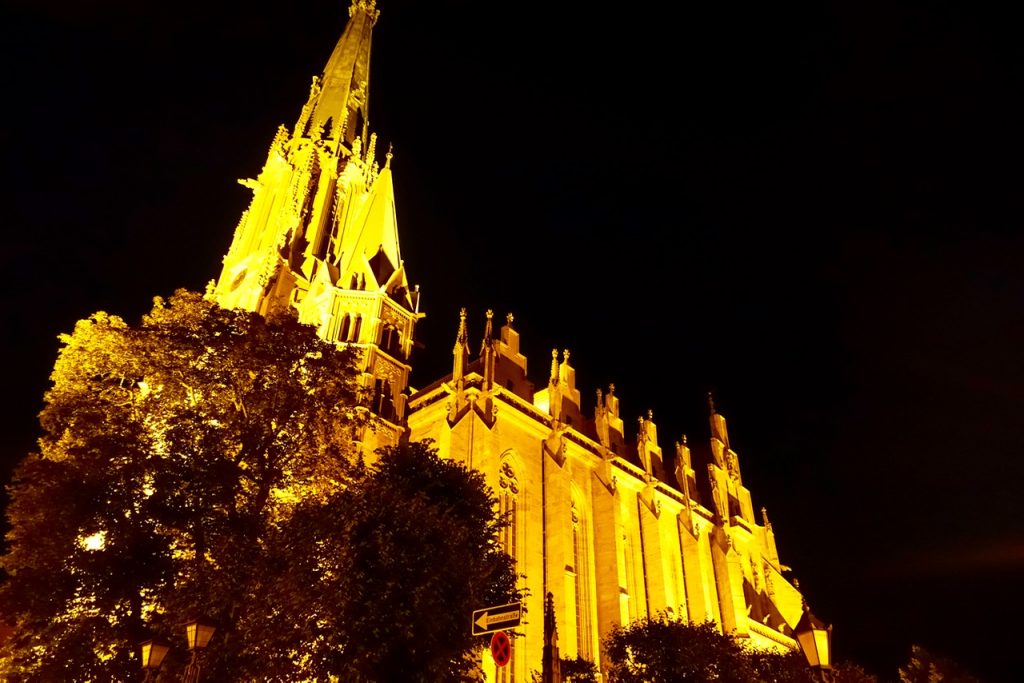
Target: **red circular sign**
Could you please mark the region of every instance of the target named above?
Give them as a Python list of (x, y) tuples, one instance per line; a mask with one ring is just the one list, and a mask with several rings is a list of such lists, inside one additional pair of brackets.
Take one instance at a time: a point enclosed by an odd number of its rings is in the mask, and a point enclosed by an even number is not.
[(503, 631), (498, 631), (493, 634), (490, 645), (491, 653), (497, 667), (502, 667), (508, 664), (511, 656), (511, 644), (507, 635)]

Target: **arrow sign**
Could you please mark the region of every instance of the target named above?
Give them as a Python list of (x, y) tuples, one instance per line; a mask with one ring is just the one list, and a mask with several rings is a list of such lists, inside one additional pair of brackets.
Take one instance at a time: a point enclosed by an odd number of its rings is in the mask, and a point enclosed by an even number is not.
[(472, 635), (476, 636), (517, 627), (521, 622), (522, 609), (520, 601), (504, 605), (491, 607), (474, 611), (472, 615)]

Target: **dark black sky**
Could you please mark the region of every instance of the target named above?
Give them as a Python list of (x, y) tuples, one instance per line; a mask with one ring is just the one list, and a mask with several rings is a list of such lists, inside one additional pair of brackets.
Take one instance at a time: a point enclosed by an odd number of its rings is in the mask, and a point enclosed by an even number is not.
[[(587, 411), (595, 388), (615, 381), (628, 422), (651, 407), (666, 450), (684, 430), (695, 440), (707, 439), (705, 393), (714, 390), (757, 504), (768, 506), (783, 554), (819, 616), (835, 624), (836, 652), (891, 678), (913, 641), (953, 657), (994, 681), (1009, 681), (1017, 663), (987, 655), (1014, 653), (1023, 591), (1024, 371), (1024, 241), (1021, 181), (1024, 51), (1011, 16), (971, 5), (871, 1), (644, 6), (640, 4), (421, 2), (383, 2), (372, 65), (371, 123), (385, 144), (392, 141), (403, 257), (423, 292), (422, 352), (415, 362), (414, 384), (425, 385), (448, 367), (458, 307), (467, 305), (478, 341), (485, 307), (514, 311), (536, 379), (544, 379), (550, 347), (571, 348)], [(4, 476), (36, 438), (35, 416), (57, 350), (56, 335), (100, 308), (135, 320), (154, 296), (181, 286), (200, 289), (215, 275), (248, 195), (234, 180), (258, 174), (278, 123), (291, 125), (343, 27), (345, 0), (243, 3), (21, 2), (9, 3), (0, 22), (4, 225), (0, 258), (8, 293), (3, 337), (7, 407), (2, 416)]]

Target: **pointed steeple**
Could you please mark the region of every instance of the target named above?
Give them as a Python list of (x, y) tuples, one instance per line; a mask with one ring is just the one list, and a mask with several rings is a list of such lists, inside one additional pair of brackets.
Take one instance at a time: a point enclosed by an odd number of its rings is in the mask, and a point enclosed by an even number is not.
[(556, 421), (561, 419), (562, 413), (562, 401), (561, 384), (559, 374), (559, 368), (558, 353), (557, 349), (552, 349), (551, 356), (551, 368), (547, 392), (548, 412)]
[(490, 390), (494, 385), (496, 366), (496, 341), (493, 337), (493, 318), (494, 312), (491, 308), (486, 311), (486, 325), (481, 345), (480, 358), (482, 359), (485, 389)]
[(680, 441), (677, 441), (675, 445), (676, 453), (674, 467), (677, 483), (684, 495), (687, 507), (690, 506), (691, 497), (696, 493), (696, 481), (695, 472), (692, 466), (692, 460), (691, 451), (688, 445), (688, 438), (686, 434), (683, 434)]
[(465, 308), (460, 308), (460, 320), (455, 343), (453, 349), (453, 382), (458, 383), (463, 378), (468, 359), (469, 348), (468, 347), (468, 336), (466, 320), (467, 312)]
[(330, 140), (343, 139), (349, 146), (357, 136), (365, 143), (368, 123), (369, 77), (372, 30), (379, 16), (375, 0), (353, 0), (349, 10), (349, 20), (327, 63), (322, 77), (315, 82), (296, 135), (312, 134)]
[[(721, 450), (730, 448), (726, 421), (723, 415), (716, 411), (712, 393), (708, 391), (709, 417), (712, 439), (720, 444)], [(724, 465), (721, 461), (719, 464)]]
[(646, 416), (638, 416), (637, 446), (639, 459), (648, 476), (663, 479), (663, 458), (661, 449), (657, 442), (657, 429), (653, 417), (653, 411), (648, 408)]
[(376, 158), (377, 140), (367, 127), (371, 34), (379, 15), (375, 0), (352, 0), (347, 24), (320, 77), (315, 77), (294, 129), (279, 129), (270, 147), (266, 163), (258, 177), (240, 182), (254, 192), (252, 202), (240, 221), (212, 297), (222, 306), (266, 313), (294, 308), (300, 322), (315, 325), (324, 341), (354, 346), (358, 353), (363, 394), (372, 397), (370, 411), (389, 424), (377, 430), (379, 446), (396, 439), (404, 420), (415, 323), (424, 316), (419, 310), (419, 291), (411, 287), (400, 255), (390, 149), (381, 168)]
[(480, 355), (483, 356), (487, 351), (492, 349), (494, 344), (493, 331), (493, 318), (494, 312), (491, 308), (486, 311), (486, 319), (485, 330), (482, 341)]

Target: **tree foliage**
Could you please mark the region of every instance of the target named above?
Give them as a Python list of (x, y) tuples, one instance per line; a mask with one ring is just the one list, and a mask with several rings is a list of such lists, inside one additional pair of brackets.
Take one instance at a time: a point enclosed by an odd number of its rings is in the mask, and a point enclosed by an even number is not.
[(869, 673), (861, 666), (852, 662), (846, 661), (840, 661), (835, 666), (832, 677), (835, 683), (878, 683), (878, 677)]
[(901, 683), (980, 683), (980, 680), (968, 672), (961, 666), (952, 660), (932, 653), (918, 645), (912, 645), (908, 662), (899, 668), (899, 676)]
[(562, 658), (560, 664), (560, 671), (562, 678), (562, 683), (597, 683), (599, 671), (595, 665), (587, 659), (578, 656), (572, 659), (566, 658)]
[[(498, 533), (505, 522), (493, 513), (497, 503), (480, 473), (439, 457), (427, 443), (412, 443), (382, 450), (378, 461), (358, 473), (350, 488), (330, 500), (328, 509), (339, 525), (337, 534), (317, 544), (320, 511), (302, 509), (285, 528), (280, 542), (290, 546), (289, 557), (297, 559), (292, 586), (300, 589), (292, 598), (303, 604), (302, 611), (315, 617), (316, 654), (310, 658), (310, 671), (318, 680), (331, 673), (346, 681), (458, 681), (473, 670), (483, 641), (470, 635), (469, 618), (474, 608), (521, 599), (512, 561), (498, 546)], [(305, 585), (319, 585), (315, 595), (301, 588)]]
[[(808, 667), (802, 654), (797, 651), (782, 653), (757, 650), (742, 644), (733, 636), (720, 633), (713, 622), (694, 625), (674, 620), (663, 614), (612, 630), (604, 642), (608, 666), (608, 680), (617, 683), (675, 683), (713, 681), (744, 683), (818, 683), (819, 679)], [(842, 662), (832, 670), (831, 680), (837, 683), (875, 683), (876, 679), (858, 666)]]
[(0, 611), (14, 624), (14, 637), (0, 649), (0, 674), (11, 680), (124, 681), (141, 678), (136, 644), (154, 635), (178, 644), (160, 680), (177, 680), (184, 662), (181, 622), (201, 612), (219, 624), (215, 639), (202, 657), (207, 680), (391, 680), (458, 681), (481, 644), (469, 636), (468, 617), (474, 607), (519, 598), (511, 560), (499, 549), (495, 500), (480, 475), (439, 457), (424, 443), (388, 449), (368, 468), (358, 456), (351, 434), (362, 427), (352, 354), (320, 341), (313, 330), (288, 316), (267, 320), (255, 314), (221, 309), (194, 293), (182, 291), (156, 305), (136, 328), (101, 312), (82, 322), (63, 341), (40, 419), (44, 431), (39, 453), (24, 458), (11, 487), (9, 550), (0, 565), (10, 576), (0, 589)]
[(638, 621), (626, 628), (617, 627), (606, 637), (604, 645), (609, 665), (609, 680), (618, 683), (673, 683), (715, 681), (726, 683), (744, 683), (753, 680), (753, 672), (742, 648), (735, 639), (718, 631), (716, 626), (710, 622), (695, 625), (673, 620), (664, 614)]
[(818, 683), (819, 680), (808, 666), (802, 653), (798, 651), (789, 652), (782, 654), (775, 652), (768, 652), (749, 649), (744, 652), (752, 675), (751, 681), (759, 681), (765, 683)]
[(187, 614), (202, 610), (221, 623), (214, 671), (237, 670), (272, 625), (253, 610), (266, 605), (253, 599), (282, 562), (269, 540), (276, 535), (299, 497), (325, 498), (351, 477), (351, 429), (356, 421), (353, 357), (320, 341), (313, 330), (286, 316), (268, 321), (256, 314), (222, 309), (193, 292), (179, 291), (167, 301), (156, 299), (154, 309), (135, 327), (102, 312), (78, 323), (72, 335), (64, 335), (42, 411), (40, 450), (21, 461), (9, 490), (9, 551), (1, 561), (9, 577), (0, 590), (0, 608), (13, 623), (15, 634), (2, 653), (5, 672), (34, 680), (130, 680), (140, 675), (135, 644), (153, 634), (180, 641), (179, 626)]

